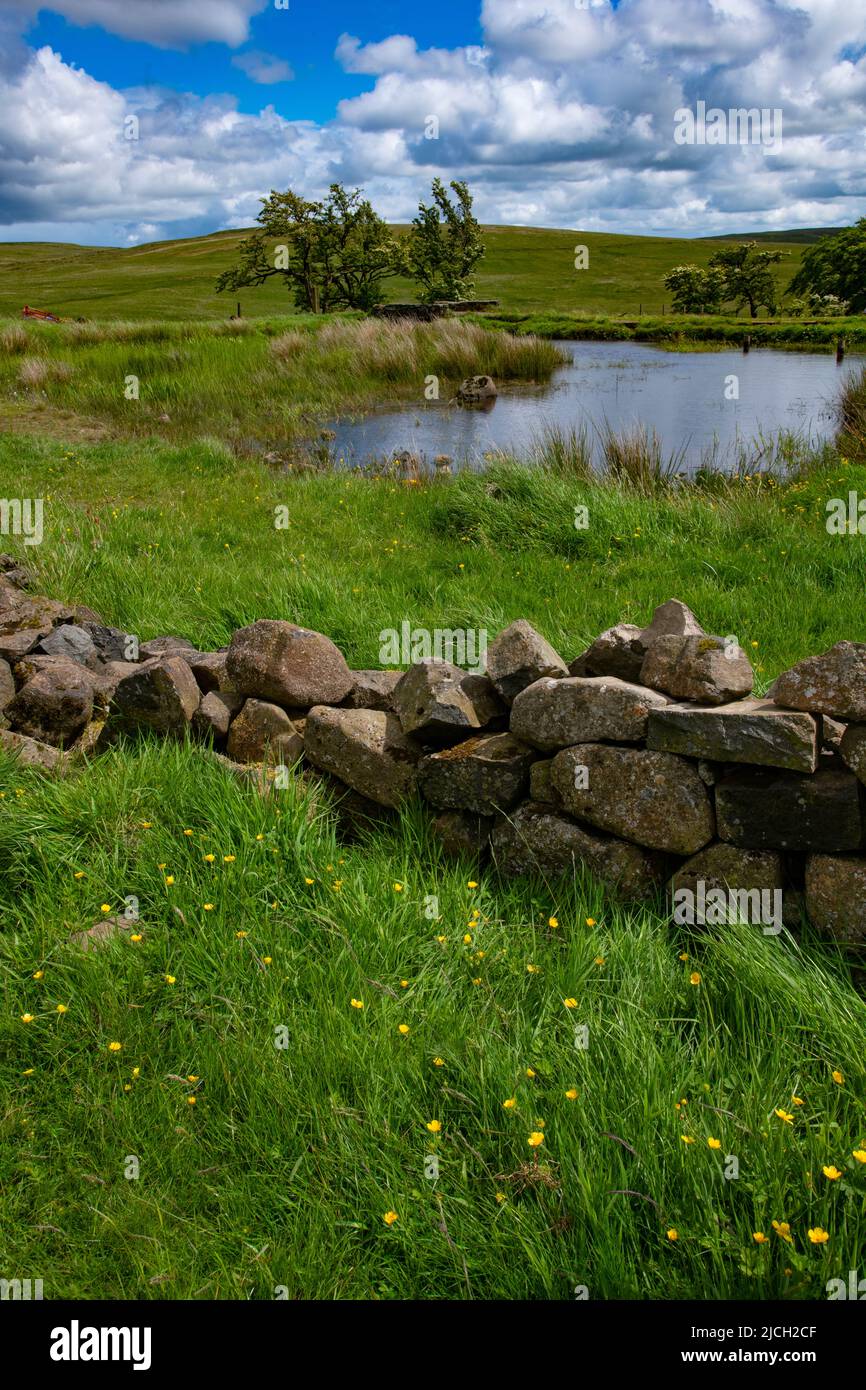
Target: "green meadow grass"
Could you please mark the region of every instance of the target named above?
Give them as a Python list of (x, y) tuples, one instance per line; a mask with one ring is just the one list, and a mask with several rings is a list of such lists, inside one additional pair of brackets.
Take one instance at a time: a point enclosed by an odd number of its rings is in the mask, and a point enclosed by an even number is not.
[[(827, 1281), (863, 1267), (866, 1231), (866, 1017), (857, 966), (825, 942), (733, 926), (690, 935), (671, 926), (662, 902), (624, 909), (590, 879), (500, 881), (491, 869), (444, 861), (420, 806), (356, 842), (338, 836), (327, 793), (307, 774), (266, 800), (238, 784), (202, 748), (141, 741), (50, 782), (0, 756), (0, 1238), (7, 1277), (43, 1277), (46, 1298), (175, 1298), (570, 1299), (584, 1286), (592, 1298), (823, 1299)], [(786, 479), (750, 471), (685, 486), (626, 473), (617, 484), (584, 476), (579, 449), (552, 448), (533, 469), (498, 460), (484, 473), (435, 482), (271, 470), (213, 438), (172, 444), (149, 436), (74, 442), (24, 433), (0, 435), (0, 495), (45, 498), (46, 539), (38, 548), (3, 540), (34, 571), (34, 590), (94, 606), (106, 621), (145, 638), (170, 632), (212, 648), (255, 617), (286, 617), (330, 634), (355, 666), (378, 666), (381, 631), (399, 626), (497, 629), (524, 615), (569, 659), (614, 621), (647, 622), (655, 605), (674, 595), (691, 605), (709, 631), (736, 635), (754, 659), (759, 690), (789, 664), (844, 637), (863, 641), (864, 538), (827, 536), (826, 500), (866, 489), (860, 389), (850, 389), (843, 413), (849, 436)], [(135, 928), (87, 955), (68, 940), (136, 899)], [(574, 506), (588, 507), (589, 529), (574, 530)], [(288, 507), (288, 529), (274, 526), (277, 507)]]
[[(130, 248), (93, 248), (37, 243), (0, 244), (0, 314), (18, 314), (25, 303), (63, 315), (93, 319), (150, 320), (226, 319), (240, 301), (245, 317), (278, 316), (292, 311), (292, 300), (276, 276), (262, 286), (217, 296), (213, 288), (218, 275), (235, 262), (239, 243), (249, 231), (222, 231), (208, 236), (154, 243)], [(712, 240), (635, 236), (553, 229), (489, 226), (482, 230), (487, 253), (475, 272), (475, 298), (498, 299), (505, 311), (625, 315), (659, 315), (668, 296), (661, 281), (674, 266), (688, 261), (704, 267), (723, 243)], [(781, 293), (799, 267), (803, 244), (783, 241), (766, 245), (783, 253), (784, 260), (772, 269)], [(415, 286), (397, 276), (385, 286), (390, 301), (415, 300)], [(576, 247), (588, 247), (589, 268), (575, 270)]]
[[(864, 1005), (832, 950), (738, 927), (692, 940), (667, 927), (659, 911), (618, 909), (588, 881), (500, 883), (466, 865), (444, 865), (418, 811), (359, 845), (338, 844), (322, 798), (300, 783), (264, 802), (192, 750), (144, 743), (54, 785), (4, 764), (0, 773), (4, 1005), (0, 1027), (3, 1054), (2, 1235), (6, 1268), (44, 1278), (46, 1298), (572, 1299), (583, 1285), (593, 1298), (824, 1298), (825, 1283), (863, 1260), (866, 1167), (853, 1156), (864, 1144)], [(133, 931), (86, 956), (66, 938), (135, 896), (139, 908)], [(807, 1233), (821, 1228), (830, 1240), (815, 1246)], [(788, 1222), (791, 1244), (772, 1224)]]

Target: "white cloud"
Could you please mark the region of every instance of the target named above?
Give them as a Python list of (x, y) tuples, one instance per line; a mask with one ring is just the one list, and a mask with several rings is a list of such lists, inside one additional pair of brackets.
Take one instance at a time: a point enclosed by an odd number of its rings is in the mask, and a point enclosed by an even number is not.
[(294, 77), (294, 73), (289, 63), (273, 55), (257, 50), (252, 50), (245, 53), (236, 55), (232, 59), (232, 65), (244, 72), (252, 81), (264, 85), (270, 85), (291, 81)]
[(59, 14), (72, 23), (81, 26), (97, 25), (109, 32), (125, 38), (142, 41), (164, 48), (183, 48), (192, 43), (215, 41), (235, 47), (246, 41), (249, 35), (249, 20), (265, 8), (270, 0), (13, 0), (11, 8), (34, 13), (41, 9)]
[[(340, 103), (335, 121), (287, 121), (272, 104), (248, 115), (228, 96), (199, 97), (154, 87), (121, 93), (45, 49), (0, 63), (0, 219), (6, 227), (92, 228), (91, 239), (137, 242), (155, 225), (162, 237), (251, 224), (268, 189), (293, 185), (314, 197), (334, 180), (363, 185), (384, 217), (406, 221), (434, 175), (469, 178), (481, 219), (600, 230), (693, 233), (849, 222), (866, 211), (866, 14), (845, 0), (624, 0), (616, 10), (605, 0), (578, 9), (573, 0), (482, 0), (483, 46), (423, 49), (407, 33), (370, 44), (344, 33), (335, 54), (347, 71), (374, 79), (369, 90)], [(753, 146), (678, 146), (673, 139), (675, 111), (702, 100), (719, 107), (781, 107), (785, 141), (772, 151)], [(224, 42), (238, 42), (260, 0), (196, 0), (195, 12), (180, 0), (172, 8), (188, 39), (222, 25)], [(56, 0), (55, 7), (80, 20), (97, 9), (140, 10), (106, 0)], [(234, 57), (239, 66), (262, 61), (264, 73), (283, 61), (254, 51)], [(124, 120), (138, 117), (139, 140), (124, 140)], [(429, 139), (431, 115), (438, 119), (438, 139)]]

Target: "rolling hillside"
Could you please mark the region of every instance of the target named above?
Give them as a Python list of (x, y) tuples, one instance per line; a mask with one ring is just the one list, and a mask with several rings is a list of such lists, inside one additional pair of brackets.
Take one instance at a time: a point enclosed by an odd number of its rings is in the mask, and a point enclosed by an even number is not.
[[(123, 249), (40, 243), (0, 244), (0, 315), (17, 315), (25, 303), (63, 315), (93, 319), (221, 319), (233, 313), (239, 297), (244, 316), (266, 316), (293, 311), (291, 301), (280, 281), (233, 295), (216, 295), (213, 287), (218, 274), (231, 264), (244, 231), (227, 231), (196, 238), (155, 243)], [(626, 236), (558, 230), (494, 226), (483, 229), (488, 251), (475, 277), (478, 297), (499, 299), (504, 310), (530, 312), (550, 310), (625, 315), (660, 314), (665, 297), (661, 279), (672, 266), (689, 261), (704, 265), (719, 247), (711, 240)], [(803, 243), (778, 243), (786, 257), (777, 269), (780, 288), (785, 286), (798, 266)], [(415, 298), (410, 283), (395, 278), (388, 294), (394, 300)], [(589, 269), (574, 270), (575, 246), (589, 248)]]

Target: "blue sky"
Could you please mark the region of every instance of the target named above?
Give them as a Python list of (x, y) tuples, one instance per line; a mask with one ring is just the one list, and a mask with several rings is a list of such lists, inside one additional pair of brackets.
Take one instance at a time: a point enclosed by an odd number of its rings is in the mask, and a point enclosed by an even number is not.
[(266, 96), (287, 119), (332, 120), (341, 99), (372, 88), (375, 78), (346, 73), (333, 56), (340, 34), (357, 32), (360, 18), (365, 42), (374, 42), (405, 31), (407, 17), (411, 14), (410, 31), (422, 48), (481, 42), (480, 7), (476, 0), (452, 0), (446, 4), (412, 5), (386, 0), (367, 6), (343, 0), (291, 0), (288, 12), (269, 6), (250, 20), (250, 41), (235, 51), (220, 43), (191, 44), (185, 49), (168, 49), (120, 38), (97, 26), (80, 27), (47, 8), (40, 11), (25, 37), (32, 48), (48, 45), (99, 80), (123, 88), (156, 83), (203, 96), (215, 91), (235, 94), (240, 110), (256, 114), (262, 107), (263, 85), (249, 79), (231, 60), (248, 51), (264, 51), (289, 63), (295, 79), (270, 86)]
[[(434, 4), (297, 0), (277, 9), (278, 0), (0, 0), (0, 241), (50, 240), (121, 246), (250, 225), (271, 186), (318, 197), (333, 180), (363, 186), (383, 217), (407, 221), (434, 177), (469, 179), (482, 221), (687, 236), (723, 231), (845, 224), (866, 212), (866, 5), (848, 0), (444, 0)], [(678, 114), (700, 103), (723, 110), (745, 108), (772, 111), (771, 139), (725, 137), (717, 146), (675, 140)]]

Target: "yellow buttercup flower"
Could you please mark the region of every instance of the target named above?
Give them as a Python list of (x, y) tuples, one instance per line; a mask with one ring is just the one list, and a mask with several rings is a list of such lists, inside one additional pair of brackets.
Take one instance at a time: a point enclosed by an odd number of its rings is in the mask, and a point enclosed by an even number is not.
[(550, 928), (558, 928), (559, 924), (558, 919), (554, 916), (550, 916), (548, 924)]
[(215, 855), (211, 853), (208, 853), (203, 856), (204, 862), (211, 863), (215, 862)]
[(517, 1103), (516, 1098), (507, 1098), (503, 1103), (503, 1108), (507, 1109), (511, 1109), (515, 1108)]
[(758, 1232), (753, 1233), (753, 1239), (756, 1243), (760, 1244), (765, 1243), (767, 1238), (763, 1232), (758, 1231)]
[(573, 1009), (577, 1007), (577, 1002), (576, 998), (572, 997), (568, 997), (563, 1000), (564, 1006), (568, 1009)]
[(122, 1043), (118, 1041), (113, 1041), (108, 1044), (108, 1050), (112, 1052), (119, 1052), (122, 1048)]
[(402, 1023), (398, 1026), (398, 1030), (402, 1036), (408, 1035), (410, 1031), (410, 1027), (404, 1023)]
[(866, 1164), (866, 1149), (856, 1149), (853, 1151), (853, 1156), (858, 1163)]
[(350, 1002), (352, 1007), (359, 1010), (364, 1008), (363, 1001), (358, 999), (352, 998)]
[(21, 1015), (21, 1021), (26, 1024), (28, 1024), (33, 1021), (34, 1017), (31, 1013), (25, 1013)]
[(721, 1141), (716, 1138), (712, 1137), (708, 1137), (707, 1143), (710, 1149), (717, 1150), (721, 1148)]
[(140, 942), (143, 938), (141, 933), (130, 934), (130, 941), (135, 942)]
[(164, 977), (165, 983), (169, 985), (174, 985), (176, 982), (176, 977), (167, 973)]
[(432, 1120), (426, 1123), (426, 1127), (428, 1131), (435, 1134), (440, 1132), (442, 1127), (440, 1120)]
[(33, 973), (32, 978), (35, 980), (41, 980), (44, 976), (44, 970), (38, 970)]
[(444, 1060), (440, 1057), (435, 1057), (433, 1060), (433, 1065), (437, 1067), (441, 1067), (445, 1065)]
[(542, 1145), (544, 1141), (544, 1134), (540, 1131), (533, 1131), (528, 1137), (527, 1141), (529, 1146), (536, 1149)]
[(228, 855), (224, 855), (222, 860), (226, 863), (230, 863), (235, 862), (236, 856), (232, 854)]
[(809, 1228), (808, 1233), (809, 1240), (814, 1244), (821, 1244), (826, 1243), (829, 1239), (829, 1233), (818, 1226), (817, 1228)]
[(203, 906), (203, 910), (210, 911), (214, 909), (214, 905), (211, 903), (205, 903)]
[(474, 880), (470, 880), (467, 885), (470, 889), (474, 889), (478, 887), (478, 883)]
[(539, 967), (529, 962), (526, 967), (527, 973), (539, 973)]
[(786, 1112), (784, 1109), (778, 1108), (775, 1111), (776, 1116), (782, 1120), (786, 1124), (792, 1124), (794, 1118), (793, 1114)]
[(603, 966), (605, 963), (605, 958), (601, 956), (597, 956), (593, 962), (598, 966)]
[(536, 1076), (536, 1071), (529, 1066), (526, 1070), (526, 1076), (531, 1079)]
[(391, 1226), (399, 1219), (396, 1211), (390, 1210), (383, 1214), (383, 1220), (387, 1226)]
[(565, 1092), (565, 1096), (568, 1100), (573, 1101), (578, 1098), (578, 1092), (575, 1088), (571, 1088)]
[(828, 1165), (821, 1168), (824, 1175), (828, 1180), (833, 1181), (838, 1180), (842, 1175), (841, 1171), (837, 1169), (834, 1165)]
[(702, 977), (699, 972), (695, 971), (690, 974), (690, 983), (694, 986), (700, 986)]
[(103, 903), (99, 909), (104, 913), (108, 913), (111, 909), (110, 904)]
[(56, 1012), (59, 1014), (65, 1014), (68, 1010), (68, 1006), (60, 1002), (56, 1007)]
[(681, 1135), (681, 1141), (687, 1145), (695, 1143), (695, 1139), (691, 1136), (685, 1135)]
[(585, 919), (587, 927), (592, 927), (596, 925), (596, 919), (592, 918), (593, 917), (589, 917)]
[(404, 884), (397, 882), (393, 883), (393, 891), (398, 893), (403, 891)]
[(840, 1085), (844, 1083), (844, 1077), (842, 1072), (838, 1070), (834, 1070), (831, 1074), (832, 1078), (835, 1083)]
[(779, 1237), (789, 1243), (793, 1243), (790, 1234), (790, 1224), (787, 1222), (781, 1222), (773, 1220), (771, 1224), (773, 1229)]
[(668, 1240), (674, 1242), (678, 1240), (679, 1236), (677, 1229), (672, 1227), (668, 1229), (666, 1233)]
[(167, 886), (171, 886), (174, 884), (175, 880), (173, 875), (166, 875), (164, 881)]

